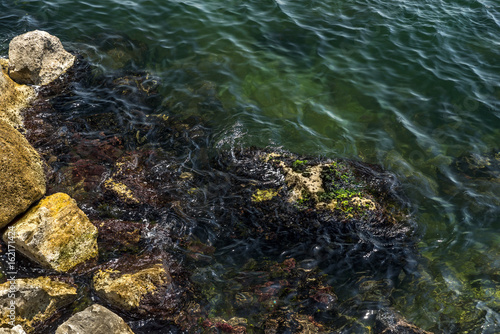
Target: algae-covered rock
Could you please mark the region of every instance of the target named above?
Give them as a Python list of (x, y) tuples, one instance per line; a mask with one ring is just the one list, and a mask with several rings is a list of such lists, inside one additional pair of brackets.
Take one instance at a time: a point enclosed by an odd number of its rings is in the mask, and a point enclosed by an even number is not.
[(14, 243), (17, 250), (41, 265), (59, 271), (68, 271), (78, 264), (97, 256), (97, 230), (87, 217), (78, 207), (75, 201), (65, 193), (57, 193), (43, 199), (15, 222), (9, 232), (4, 233), (3, 239)]
[(25, 84), (46, 85), (56, 79), (73, 65), (76, 57), (65, 51), (60, 40), (56, 37), (44, 31), (35, 30), (16, 37), (9, 43), (9, 76), (18, 83)]
[(57, 328), (55, 334), (124, 334), (128, 333), (133, 334), (133, 332), (123, 319), (103, 306), (96, 304), (90, 306), (84, 310), (75, 314), (69, 319)]
[(399, 314), (391, 309), (386, 310), (378, 313), (377, 317), (376, 332), (382, 334), (434, 334), (424, 330), (410, 323)]
[(131, 256), (124, 256), (103, 266), (94, 274), (93, 281), (93, 287), (98, 296), (117, 309), (124, 310), (144, 315), (169, 316), (173, 314), (179, 310), (182, 303), (182, 290), (177, 285), (180, 283), (175, 284), (170, 272), (172, 269), (169, 265), (175, 265), (169, 257), (161, 256), (144, 255), (139, 257)]
[(18, 215), (23, 212), (35, 201), (39, 199), (45, 194), (46, 186), (44, 172), (42, 162), (38, 154), (18, 131), (4, 121), (0, 120), (0, 228), (6, 225)]
[(53, 280), (48, 277), (40, 277), (35, 279), (17, 279), (9, 281), (0, 285), (0, 310), (1, 314), (0, 323), (0, 327), (9, 326), (13, 324), (18, 324), (22, 326), (27, 333), (37, 333), (36, 328), (55, 314), (57, 310), (69, 304), (76, 299), (77, 294), (76, 288), (65, 283)]
[(20, 110), (28, 106), (35, 96), (35, 92), (33, 88), (25, 85), (20, 85), (13, 81), (8, 75), (8, 59), (0, 59), (0, 114), (0, 118), (8, 123), (17, 129), (22, 129), (23, 125), (23, 120), (20, 114)]
[(150, 293), (154, 294), (158, 287), (163, 285), (167, 285), (171, 283), (171, 279), (167, 271), (163, 268), (162, 264), (158, 263), (153, 266), (131, 273), (127, 273), (117, 270), (110, 269), (98, 271), (94, 276), (93, 281), (95, 289), (100, 296), (115, 306), (128, 310), (139, 307), (141, 300), (146, 294)]
[(460, 156), (454, 163), (455, 168), (468, 177), (483, 179), (497, 182), (500, 178), (500, 150), (493, 150), (485, 154), (471, 153)]

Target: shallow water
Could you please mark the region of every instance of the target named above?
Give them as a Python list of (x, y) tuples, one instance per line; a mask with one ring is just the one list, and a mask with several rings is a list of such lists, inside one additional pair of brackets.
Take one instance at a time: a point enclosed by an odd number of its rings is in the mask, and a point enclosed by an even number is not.
[[(78, 52), (91, 61), (98, 73), (111, 75), (124, 70), (146, 71), (160, 83), (161, 102), (148, 109), (148, 113), (168, 112), (179, 117), (202, 114), (209, 122), (212, 135), (206, 144), (195, 143), (182, 154), (188, 161), (200, 147), (223, 148), (234, 146), (274, 146), (303, 154), (351, 158), (381, 165), (399, 176), (415, 212), (421, 257), (411, 279), (394, 291), (394, 303), (407, 319), (425, 329), (446, 333), (457, 332), (457, 323), (470, 317), (472, 333), (492, 333), (500, 331), (500, 180), (494, 154), (500, 146), (500, 3), (493, 1), (376, 1), (372, 0), (324, 1), (257, 1), (253, 0), (201, 1), (194, 0), (178, 1), (145, 0), (125, 1), (88, 1), (51, 0), (47, 1), (3, 1), (0, 5), (0, 56), (7, 56), (9, 41), (16, 35), (35, 29), (45, 30), (59, 37), (67, 49)], [(456, 161), (469, 154), (490, 155), (490, 161), (479, 174), (458, 168)], [(210, 90), (221, 102), (220, 106), (203, 108), (191, 101)], [(95, 108), (135, 109), (129, 103), (125, 108), (104, 94)], [(125, 112), (119, 116), (127, 120), (134, 118)], [(305, 254), (311, 251), (297, 249), (294, 254)], [(83, 90), (80, 101), (87, 103)]]

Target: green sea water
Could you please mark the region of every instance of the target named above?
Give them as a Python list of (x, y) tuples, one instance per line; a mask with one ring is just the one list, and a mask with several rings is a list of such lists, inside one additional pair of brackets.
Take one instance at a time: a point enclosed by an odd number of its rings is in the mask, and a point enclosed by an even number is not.
[[(472, 333), (500, 333), (500, 126), (500, 1), (404, 0), (296, 0), (90, 0), (84, 1), (62, 0), (3, 0), (0, 4), (0, 56), (8, 56), (8, 42), (17, 35), (35, 29), (45, 30), (59, 37), (67, 49), (80, 53), (91, 62), (100, 73), (111, 73), (122, 70), (145, 71), (159, 78), (163, 100), (157, 112), (167, 107), (175, 113), (187, 116), (199, 112), (190, 102), (203, 89), (213, 89), (223, 108), (207, 111), (214, 134), (210, 144), (213, 148), (226, 148), (232, 145), (281, 147), (296, 153), (356, 159), (380, 165), (397, 175), (414, 209), (420, 257), (411, 278), (393, 292), (393, 305), (412, 323), (437, 333), (456, 333), (466, 328)], [(469, 171), (460, 162), (473, 160), (479, 172)]]

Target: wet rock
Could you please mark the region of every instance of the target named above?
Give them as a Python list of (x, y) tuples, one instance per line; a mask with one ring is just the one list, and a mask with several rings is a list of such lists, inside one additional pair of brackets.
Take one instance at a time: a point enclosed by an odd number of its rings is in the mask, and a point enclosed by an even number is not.
[[(76, 288), (65, 283), (53, 280), (48, 277), (41, 277), (34, 279), (17, 279), (4, 283), (0, 285), (0, 311), (1, 309), (0, 327), (8, 326), (13, 323), (21, 325), (27, 333), (36, 333), (38, 327), (44, 325), (43, 323), (51, 320), (58, 310), (74, 301), (77, 295)], [(14, 312), (10, 313), (13, 308)]]
[(192, 259), (196, 261), (211, 261), (213, 255), (215, 251), (215, 247), (205, 244), (198, 240), (193, 239), (186, 242), (185, 247), (188, 256)]
[(287, 314), (286, 312), (282, 312), (278, 317), (268, 319), (262, 324), (266, 334), (275, 334), (284, 332), (288, 332), (300, 334), (327, 333), (331, 333), (331, 329), (315, 321), (313, 317), (304, 315), (296, 314)]
[(403, 317), (391, 309), (387, 309), (387, 310), (380, 312), (377, 316), (376, 332), (382, 334), (433, 334), (407, 322)]
[[(88, 50), (92, 57), (98, 57), (102, 65), (108, 68), (117, 69), (143, 64), (144, 60), (143, 58), (145, 54), (148, 54), (148, 45), (143, 41), (132, 40), (130, 37), (120, 32), (115, 31), (111, 32), (102, 32), (95, 36), (91, 44), (96, 45), (95, 49), (103, 52), (99, 54), (94, 54), (94, 49)], [(105, 57), (102, 53), (106, 53)]]
[(138, 244), (141, 238), (141, 234), (143, 229), (143, 223), (124, 221), (116, 219), (108, 219), (106, 220), (96, 220), (92, 222), (98, 230), (98, 243), (100, 252), (134, 251), (138, 248)]
[(26, 334), (26, 333), (23, 328), (19, 325), (17, 325), (9, 329), (5, 328), (0, 328), (0, 334)]
[(35, 201), (39, 199), (45, 194), (46, 188), (45, 177), (42, 162), (38, 154), (18, 131), (4, 121), (0, 120), (0, 228), (6, 225), (18, 215), (23, 212)]
[(48, 84), (57, 78), (73, 65), (76, 57), (65, 51), (59, 39), (43, 31), (35, 30), (16, 37), (9, 43), (9, 75), (15, 81), (22, 84), (44, 85)]
[(216, 265), (212, 267), (202, 268), (193, 273), (192, 279), (198, 287), (202, 296), (207, 299), (208, 314), (212, 315), (203, 321), (202, 326), (207, 329), (217, 329), (231, 333), (243, 333), (250, 329), (260, 330), (271, 333), (280, 333), (287, 329), (294, 333), (313, 333), (328, 332), (330, 328), (316, 320), (329, 312), (334, 312), (337, 306), (337, 298), (332, 287), (327, 285), (323, 275), (319, 270), (311, 268), (307, 262), (299, 263), (292, 257), (281, 262), (264, 261), (260, 262), (252, 259), (236, 270), (231, 271), (220, 277), (215, 276), (220, 269)]
[(145, 73), (130, 73), (127, 75), (114, 79), (112, 82), (113, 91), (134, 103), (147, 105), (155, 107), (161, 103), (161, 96), (158, 92), (160, 79), (148, 73), (144, 72)]
[(57, 328), (55, 334), (122, 334), (129, 333), (133, 334), (133, 332), (123, 319), (103, 306), (95, 304), (82, 311), (75, 314), (69, 319)]
[(496, 150), (492, 150), (491, 152), (485, 154), (473, 153), (467, 154), (460, 157), (454, 162), (454, 166), (459, 172), (463, 173), (466, 177), (483, 179), (493, 181), (498, 181), (500, 178), (500, 151)]
[(113, 167), (111, 174), (104, 182), (103, 185), (106, 192), (125, 204), (131, 205), (138, 204), (146, 204), (154, 206), (164, 205), (167, 201), (171, 200), (173, 196), (165, 196), (162, 189), (167, 187), (171, 190), (175, 191), (172, 186), (177, 177), (181, 178), (176, 171), (176, 164), (167, 160), (169, 156), (164, 156), (160, 150), (156, 151), (150, 150), (136, 150), (124, 155), (118, 159)]
[(209, 320), (207, 319), (202, 323), (202, 327), (205, 329), (204, 333), (217, 333), (221, 332), (226, 333), (232, 333), (237, 334), (248, 333), (246, 328), (247, 324), (247, 319), (243, 318), (234, 317), (226, 321), (222, 318), (216, 317)]
[(104, 183), (104, 187), (109, 191), (110, 191), (114, 194), (122, 201), (129, 204), (138, 204), (139, 200), (135, 197), (132, 191), (123, 183), (117, 181), (112, 178), (108, 178)]
[(172, 258), (166, 255), (159, 256), (145, 255), (140, 257), (132, 256), (124, 256), (103, 266), (93, 276), (93, 287), (98, 296), (115, 308), (128, 311), (142, 316), (146, 315), (165, 318), (171, 316), (180, 310), (184, 302), (184, 292), (179, 283), (174, 280), (171, 274), (177, 265)]
[(0, 118), (19, 130), (23, 129), (23, 119), (19, 111), (28, 106), (35, 96), (35, 92), (33, 88), (28, 86), (16, 84), (8, 75), (8, 59), (0, 59), (0, 92), (2, 92), (0, 95)]
[[(313, 248), (315, 258), (341, 270), (343, 265), (360, 268), (371, 268), (379, 273), (382, 269), (377, 263), (383, 263), (393, 276), (405, 263), (405, 259), (398, 254), (411, 247), (410, 229), (412, 222), (398, 189), (398, 184), (394, 176), (374, 166), (348, 160), (304, 158), (285, 152), (278, 154), (274, 152), (246, 149), (218, 157), (221, 167), (221, 180), (204, 181), (215, 186), (206, 188), (206, 193), (217, 193), (214, 209), (215, 218), (225, 224), (218, 226), (219, 242), (224, 236), (228, 239), (255, 237), (275, 242), (274, 247), (288, 249), (310, 243)], [(217, 186), (225, 182), (225, 187)]]
[(13, 242), (17, 250), (29, 258), (45, 267), (60, 271), (68, 271), (78, 264), (97, 256), (97, 229), (92, 225), (87, 217), (78, 207), (75, 201), (66, 194), (57, 193), (43, 199), (15, 222), (8, 231), (4, 233), (3, 240)]

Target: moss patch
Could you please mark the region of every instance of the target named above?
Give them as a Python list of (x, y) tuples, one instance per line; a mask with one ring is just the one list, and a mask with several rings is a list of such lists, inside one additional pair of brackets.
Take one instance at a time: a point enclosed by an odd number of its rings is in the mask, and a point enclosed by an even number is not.
[(252, 201), (255, 202), (259, 202), (271, 200), (274, 197), (278, 195), (278, 190), (269, 189), (265, 190), (257, 189), (255, 193), (252, 196)]

